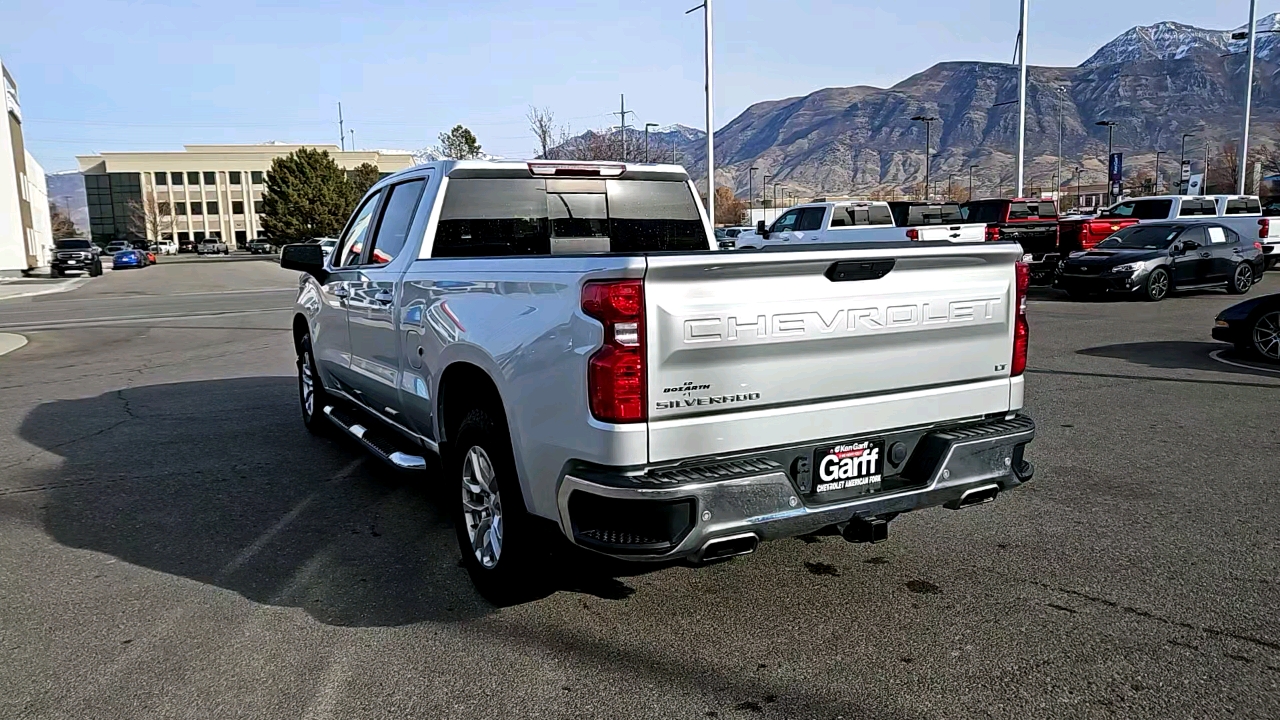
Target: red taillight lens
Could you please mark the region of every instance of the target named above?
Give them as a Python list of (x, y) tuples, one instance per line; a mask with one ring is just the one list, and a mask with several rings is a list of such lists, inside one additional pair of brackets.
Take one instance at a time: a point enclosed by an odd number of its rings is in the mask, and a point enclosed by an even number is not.
[(1263, 248), (1263, 244), (1260, 242), (1255, 241), (1253, 245), (1254, 245), (1255, 249), (1256, 249), (1261, 251)]
[(1258, 220), (1259, 228), (1258, 238), (1262, 239), (1267, 239), (1269, 235), (1269, 218), (1265, 218)]
[(985, 232), (985, 239), (989, 242), (999, 241), (1000, 237), (999, 227), (995, 225), (987, 225)]
[(1027, 296), (1030, 279), (1030, 264), (1019, 262), (1016, 266), (1016, 308), (1013, 349), (1011, 364), (1011, 376), (1016, 377), (1022, 375), (1026, 369), (1029, 340), (1029, 327), (1026, 316)]
[(906, 236), (908, 240), (917, 241), (919, 240), (919, 232), (916, 228), (911, 228), (906, 231)]
[(586, 283), (582, 289), (581, 306), (584, 313), (600, 321), (605, 329), (604, 346), (588, 360), (588, 396), (591, 413), (598, 420), (614, 423), (644, 422), (647, 418), (647, 406), (645, 354), (645, 333), (643, 283), (639, 280)]

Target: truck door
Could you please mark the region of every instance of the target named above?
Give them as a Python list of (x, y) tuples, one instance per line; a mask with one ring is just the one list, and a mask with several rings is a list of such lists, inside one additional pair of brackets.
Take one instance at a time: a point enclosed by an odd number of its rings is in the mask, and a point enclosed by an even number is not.
[(317, 315), (313, 347), (318, 369), (323, 376), (345, 391), (352, 390), (351, 357), (351, 341), (348, 324), (348, 305), (350, 298), (352, 281), (358, 277), (358, 269), (369, 227), (380, 202), (382, 193), (378, 192), (367, 198), (351, 220), (329, 259), (332, 272), (320, 286), (320, 309)]
[(798, 208), (786, 212), (777, 219), (770, 230), (770, 236), (767, 242), (773, 244), (791, 244), (795, 239), (795, 231), (802, 212), (803, 208)]
[(373, 410), (398, 423), (402, 422), (399, 391), (401, 369), (399, 331), (395, 316), (398, 280), (403, 274), (406, 262), (394, 262), (405, 247), (410, 227), (426, 183), (426, 178), (415, 178), (383, 189), (385, 198), (362, 253), (357, 277), (351, 281), (348, 314), (351, 342), (351, 369), (352, 383), (364, 403)]

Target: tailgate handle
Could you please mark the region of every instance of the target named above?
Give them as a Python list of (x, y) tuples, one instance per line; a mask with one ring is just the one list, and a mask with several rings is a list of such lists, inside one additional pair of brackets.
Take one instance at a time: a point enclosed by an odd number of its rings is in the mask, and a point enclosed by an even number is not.
[(896, 259), (875, 259), (871, 260), (845, 261), (833, 263), (824, 274), (829, 280), (835, 282), (869, 280), (884, 278), (895, 267)]

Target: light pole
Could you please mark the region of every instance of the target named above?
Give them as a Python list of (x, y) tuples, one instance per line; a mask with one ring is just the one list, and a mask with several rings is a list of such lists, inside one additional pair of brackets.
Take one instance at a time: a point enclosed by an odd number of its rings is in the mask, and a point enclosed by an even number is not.
[[(1063, 155), (1064, 128), (1063, 103), (1059, 102), (1059, 136), (1057, 166), (1055, 189), (1055, 201), (1061, 204), (1062, 167)], [(1067, 91), (1064, 87), (1058, 87), (1059, 91), (1065, 96)]]
[(1156, 151), (1155, 172), (1155, 182), (1154, 191), (1156, 195), (1159, 195), (1160, 183), (1160, 159), (1161, 155), (1166, 153), (1166, 151)]
[(649, 132), (651, 127), (658, 127), (658, 123), (647, 122), (644, 127), (645, 143), (645, 162), (650, 163), (650, 151)]
[(779, 183), (775, 182), (772, 185), (772, 196), (773, 204), (775, 212), (775, 223), (779, 215), (777, 212), (777, 208), (778, 194)]
[[(766, 197), (768, 193), (769, 181), (771, 176), (767, 174), (762, 174), (762, 219), (768, 221), (767, 213), (764, 206), (766, 201)], [(773, 207), (771, 203), (769, 207)]]
[(1238, 179), (1237, 194), (1241, 195), (1245, 194), (1250, 126), (1250, 122), (1256, 45), (1256, 12), (1257, 0), (1251, 0), (1248, 27), (1248, 56), (1246, 78), (1245, 106), (1238, 164)]
[(1112, 192), (1110, 173), (1110, 160), (1113, 153), (1113, 129), (1118, 123), (1107, 120), (1095, 122), (1095, 126), (1105, 126), (1108, 130), (1108, 151), (1107, 158), (1108, 176), (1107, 174), (1109, 204), (1114, 203), (1115, 198)]
[(1022, 0), (1020, 4), (1019, 59), (1019, 110), (1017, 160), (1017, 196), (1022, 197), (1024, 190), (1025, 129), (1026, 121), (1027, 62), (1028, 0)]
[(1194, 133), (1183, 133), (1181, 140), (1181, 148), (1179, 168), (1179, 194), (1185, 192), (1182, 187), (1182, 167), (1186, 160), (1185, 153), (1186, 140), (1191, 137), (1194, 137)]
[(749, 168), (749, 219), (753, 221), (754, 215), (753, 216), (754, 205), (754, 190), (753, 175), (760, 169), (754, 166)]
[(704, 24), (705, 38), (704, 42), (705, 64), (705, 93), (706, 113), (708, 194), (707, 203), (708, 214), (714, 225), (714, 144), (713, 135), (714, 131), (713, 118), (713, 44), (712, 21), (712, 0), (703, 0), (702, 4), (685, 12), (689, 14), (699, 9), (704, 10)]
[(949, 180), (947, 196), (948, 200), (954, 200), (954, 188), (955, 184), (954, 182), (955, 174), (949, 175)]
[(1082, 204), (1081, 197), (1082, 192), (1081, 179), (1081, 174), (1084, 169), (1080, 166), (1076, 166), (1076, 176), (1077, 192), (1075, 204), (1078, 209)]
[(922, 115), (918, 115), (911, 118), (914, 121), (924, 122), (926, 128), (925, 167), (925, 192), (926, 196), (925, 200), (928, 200), (928, 196), (930, 192), (930, 164), (931, 142), (931, 127), (932, 123), (938, 121), (937, 117)]

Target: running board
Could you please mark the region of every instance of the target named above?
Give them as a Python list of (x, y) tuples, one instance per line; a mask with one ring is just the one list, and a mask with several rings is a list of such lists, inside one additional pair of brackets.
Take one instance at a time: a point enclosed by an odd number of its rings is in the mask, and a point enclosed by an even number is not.
[(359, 423), (343, 409), (332, 405), (324, 407), (323, 412), (332, 423), (363, 445), (376, 456), (394, 467), (404, 470), (417, 471), (426, 471), (426, 462), (423, 457), (409, 454), (399, 451), (391, 440), (384, 434)]

